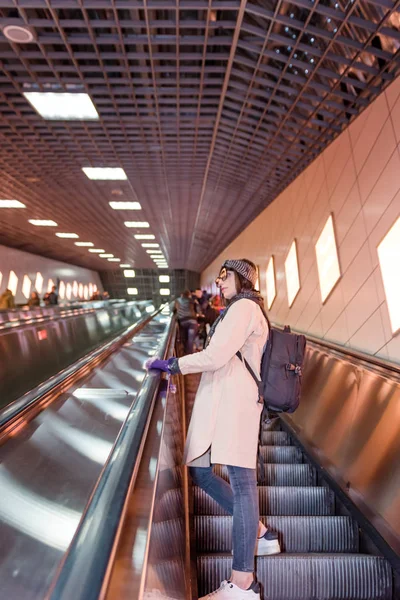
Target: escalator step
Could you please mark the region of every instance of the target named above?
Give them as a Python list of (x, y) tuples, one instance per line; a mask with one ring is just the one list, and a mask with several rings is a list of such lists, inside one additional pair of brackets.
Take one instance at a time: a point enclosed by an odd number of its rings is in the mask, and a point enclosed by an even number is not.
[[(296, 487), (276, 486), (274, 487), (258, 486), (260, 514), (265, 515), (318, 515), (325, 516), (334, 514), (334, 495), (332, 491), (325, 487)], [(193, 486), (194, 500), (194, 513), (198, 515), (223, 515), (227, 514), (207, 493), (197, 486)]]
[(261, 444), (268, 446), (274, 445), (281, 446), (291, 446), (292, 444), (291, 440), (289, 436), (286, 432), (280, 431), (263, 431), (261, 435)]
[(260, 447), (259, 450), (262, 457), (263, 462), (267, 463), (284, 464), (290, 464), (303, 463), (303, 455), (301, 451), (298, 447), (292, 446), (270, 446), (266, 445)]
[[(350, 517), (338, 516), (323, 517), (319, 516), (276, 516), (274, 517), (261, 517), (261, 520), (278, 533), (282, 550), (291, 553), (321, 552), (328, 553), (358, 553), (358, 526)], [(232, 516), (197, 516), (195, 520), (195, 527), (197, 547), (197, 551), (201, 553), (217, 552), (222, 553), (232, 551)]]
[[(258, 467), (258, 479), (259, 483), (265, 483), (270, 486), (315, 486), (317, 483), (316, 472), (309, 464), (264, 464), (263, 474)], [(229, 481), (227, 466), (215, 465), (213, 470), (220, 476)]]
[[(277, 556), (259, 557), (256, 561), (257, 577), (262, 586), (262, 595), (265, 600), (392, 600), (392, 577), (389, 564), (384, 558), (366, 555), (337, 554), (317, 555), (319, 554), (293, 555), (282, 554)], [(199, 597), (207, 594), (218, 588), (222, 580), (229, 578), (232, 567), (232, 557), (225, 555), (203, 555), (198, 558), (198, 573)]]

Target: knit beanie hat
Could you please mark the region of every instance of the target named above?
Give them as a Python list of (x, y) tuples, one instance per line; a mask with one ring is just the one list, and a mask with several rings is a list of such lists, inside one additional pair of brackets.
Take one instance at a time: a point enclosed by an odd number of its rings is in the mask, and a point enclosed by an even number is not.
[(231, 270), (235, 271), (241, 275), (246, 279), (252, 283), (253, 287), (255, 287), (258, 277), (257, 270), (245, 261), (241, 260), (228, 260), (224, 262), (222, 267)]

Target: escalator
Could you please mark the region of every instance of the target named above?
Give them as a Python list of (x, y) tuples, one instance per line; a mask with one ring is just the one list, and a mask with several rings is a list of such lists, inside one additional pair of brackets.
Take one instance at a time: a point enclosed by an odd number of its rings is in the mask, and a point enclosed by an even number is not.
[[(231, 519), (209, 496), (192, 484), (182, 461), (185, 433), (199, 382), (200, 375), (166, 377), (143, 371), (144, 357), (155, 354), (168, 358), (174, 352), (175, 328), (169, 312), (157, 314), (140, 335), (125, 343), (65, 395), (57, 398), (27, 426), (16, 430), (0, 450), (10, 466), (9, 473), (19, 481), (24, 477), (29, 493), (22, 502), (22, 487), (14, 497), (15, 510), (11, 510), (0, 499), (0, 525), (8, 536), (0, 574), (6, 595), (0, 590), (0, 599), (37, 600), (84, 600), (140, 598), (147, 600), (193, 600), (215, 590), (231, 574)], [(256, 558), (256, 570), (264, 600), (396, 600), (400, 599), (398, 537), (398, 461), (396, 457), (400, 387), (400, 373), (378, 369), (325, 347), (309, 344), (302, 404), (296, 413), (263, 424), (260, 451), (264, 465), (258, 471), (260, 515), (263, 521), (279, 533), (282, 554)], [(39, 506), (63, 527), (54, 530), (50, 524), (44, 531), (18, 515), (18, 506), (34, 516)], [(385, 428), (387, 445), (374, 443), (381, 426)], [(46, 572), (42, 558), (50, 549), (51, 568)], [(22, 456), (31, 458), (31, 468), (22, 470)], [(72, 509), (77, 519), (69, 526), (65, 517)], [(226, 478), (226, 467), (215, 465), (216, 472)], [(49, 491), (56, 493), (58, 506), (50, 503)], [(34, 452), (42, 448), (42, 464)], [(68, 428), (75, 413), (80, 420)], [(30, 485), (31, 474), (42, 477)], [(394, 484), (385, 474), (391, 468)], [(74, 447), (82, 456), (74, 458)], [(76, 491), (84, 488), (84, 493), (77, 497)], [(361, 385), (365, 369), (366, 386)]]
[[(276, 422), (271, 426), (265, 426), (262, 435), (261, 453), (264, 463), (263, 473), (258, 473), (260, 518), (264, 523), (279, 533), (282, 551), (280, 555), (260, 557), (256, 559), (256, 574), (262, 588), (264, 600), (312, 600), (316, 598), (392, 600), (392, 575), (389, 563), (382, 557), (367, 555), (359, 552), (359, 526), (350, 516), (338, 514), (334, 494), (324, 483), (288, 434)], [(226, 515), (220, 507), (201, 490), (194, 487), (194, 516), (197, 557), (199, 596), (203, 596), (218, 588), (222, 580), (228, 579), (231, 572), (232, 518)], [(218, 467), (215, 471), (227, 480), (227, 469)]]

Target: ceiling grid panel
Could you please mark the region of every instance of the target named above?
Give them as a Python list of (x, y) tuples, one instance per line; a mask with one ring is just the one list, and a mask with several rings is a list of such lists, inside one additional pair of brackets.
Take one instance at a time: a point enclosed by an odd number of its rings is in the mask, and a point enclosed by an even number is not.
[[(0, 0), (0, 198), (19, 199), (27, 208), (1, 209), (0, 242), (93, 269), (111, 269), (116, 267), (68, 239), (55, 237), (56, 232), (72, 232), (125, 262), (144, 269), (154, 265), (135, 234), (152, 233), (171, 267), (200, 271), (306, 167), (400, 72), (400, 21), (399, 0), (128, 0)], [(89, 98), (97, 116), (45, 118), (32, 106), (25, 94), (40, 93), (84, 95)], [(82, 170), (86, 167), (123, 168), (126, 180), (89, 180)], [(112, 210), (111, 201), (140, 204), (140, 210)], [(54, 219), (58, 228), (31, 226), (29, 219)], [(24, 35), (24, 41), (13, 41), (13, 35)], [(127, 220), (139, 226), (125, 227)]]

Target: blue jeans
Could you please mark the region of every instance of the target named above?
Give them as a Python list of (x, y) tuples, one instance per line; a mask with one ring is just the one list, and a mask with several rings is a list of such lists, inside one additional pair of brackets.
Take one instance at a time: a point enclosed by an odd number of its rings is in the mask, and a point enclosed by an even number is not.
[(228, 465), (230, 484), (213, 472), (211, 467), (190, 467), (190, 473), (193, 481), (225, 509), (233, 518), (232, 540), (233, 544), (233, 570), (245, 572), (254, 572), (254, 555), (258, 529), (259, 516), (258, 495), (256, 473), (256, 469), (246, 468)]

